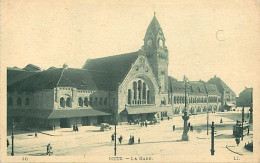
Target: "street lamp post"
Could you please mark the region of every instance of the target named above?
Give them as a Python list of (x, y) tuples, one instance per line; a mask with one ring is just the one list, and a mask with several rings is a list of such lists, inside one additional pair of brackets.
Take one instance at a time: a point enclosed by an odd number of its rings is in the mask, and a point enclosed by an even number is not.
[(14, 121), (13, 119), (12, 128), (12, 133), (11, 137), (12, 141), (12, 150), (11, 155), (14, 156), (14, 137), (13, 133), (14, 127)]
[(209, 120), (209, 109), (208, 102), (209, 98), (207, 94), (207, 134), (208, 136), (208, 132)]
[(114, 154), (116, 157), (116, 139), (117, 141), (116, 136), (116, 130), (117, 120), (115, 116), (115, 134), (114, 132), (115, 137), (114, 142), (115, 140), (114, 147)]
[(214, 131), (215, 125), (214, 127), (214, 122), (212, 122), (211, 131), (211, 155), (214, 155), (215, 150), (214, 149)]
[(251, 96), (251, 105), (249, 110), (250, 114), (249, 115), (249, 123), (253, 123), (253, 91), (252, 89)]
[(244, 107), (243, 105), (242, 112), (242, 129), (241, 133), (242, 131), (241, 140), (243, 140), (243, 135), (244, 131), (243, 130), (244, 116)]
[(183, 141), (188, 141), (188, 136), (187, 132), (188, 134), (188, 129), (187, 122), (189, 118), (189, 116), (187, 114), (187, 80), (185, 76), (184, 77), (185, 91), (185, 102), (184, 115), (182, 117), (184, 121), (184, 126), (182, 138)]

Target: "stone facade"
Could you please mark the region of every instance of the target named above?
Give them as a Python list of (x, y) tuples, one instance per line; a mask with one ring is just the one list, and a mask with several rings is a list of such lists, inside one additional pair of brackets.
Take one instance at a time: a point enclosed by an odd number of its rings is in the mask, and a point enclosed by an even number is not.
[[(70, 127), (74, 125), (94, 125), (104, 122), (113, 123), (116, 117), (117, 122), (129, 122), (159, 119), (171, 117), (175, 114), (183, 114), (185, 100), (184, 87), (184, 83), (168, 76), (168, 53), (163, 32), (156, 17), (154, 16), (148, 28), (144, 38), (144, 44), (138, 51), (130, 53), (101, 58), (87, 60), (82, 69), (76, 69), (70, 68), (66, 65), (62, 68), (51, 68), (41, 72), (37, 66), (30, 65), (29, 67), (38, 68), (33, 74), (28, 67), (24, 70), (14, 69), (8, 69), (8, 117), (9, 121), (13, 119), (27, 125), (34, 124), (38, 127), (56, 128), (63, 127)], [(233, 100), (233, 95), (231, 89), (226, 89), (219, 91), (219, 86), (211, 79), (208, 83), (199, 81), (189, 83), (187, 89), (187, 109), (190, 114), (196, 114), (208, 111), (219, 111), (220, 107), (227, 99), (227, 94), (231, 94), (231, 100)], [(24, 78), (18, 78), (19, 74), (23, 74)]]

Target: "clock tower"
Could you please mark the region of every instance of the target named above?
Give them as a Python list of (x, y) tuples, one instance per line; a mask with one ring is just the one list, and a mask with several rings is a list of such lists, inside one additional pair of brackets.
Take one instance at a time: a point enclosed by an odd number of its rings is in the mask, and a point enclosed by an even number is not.
[(152, 67), (153, 71), (154, 74), (157, 80), (158, 86), (159, 84), (159, 89), (161, 93), (168, 93), (168, 51), (166, 46), (165, 45), (165, 38), (161, 27), (154, 13), (154, 16), (147, 29), (144, 39), (144, 43), (143, 48), (145, 52), (151, 67)]

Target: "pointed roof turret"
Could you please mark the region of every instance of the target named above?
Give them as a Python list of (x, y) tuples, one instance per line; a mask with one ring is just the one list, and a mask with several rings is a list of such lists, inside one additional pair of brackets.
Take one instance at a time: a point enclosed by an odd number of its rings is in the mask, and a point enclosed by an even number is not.
[(155, 36), (156, 36), (161, 28), (161, 27), (155, 15), (156, 14), (154, 11), (154, 16), (147, 29), (145, 37), (149, 34), (151, 33)]

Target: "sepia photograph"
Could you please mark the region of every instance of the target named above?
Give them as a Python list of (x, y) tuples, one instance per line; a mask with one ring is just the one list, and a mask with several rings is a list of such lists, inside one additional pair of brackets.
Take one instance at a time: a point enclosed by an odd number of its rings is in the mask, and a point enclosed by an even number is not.
[(1, 98), (0, 121), (1, 155), (0, 162), (259, 162), (259, 137), (260, 123), (257, 109), (259, 105), (260, 35), (260, 0), (209, 1), (205, 0), (194, 1), (188, 0), (180, 1), (174, 0), (152, 1), (144, 0), (123, 1), (115, 0), (104, 1), (98, 0), (1, 0)]

